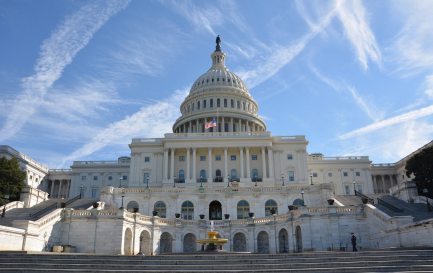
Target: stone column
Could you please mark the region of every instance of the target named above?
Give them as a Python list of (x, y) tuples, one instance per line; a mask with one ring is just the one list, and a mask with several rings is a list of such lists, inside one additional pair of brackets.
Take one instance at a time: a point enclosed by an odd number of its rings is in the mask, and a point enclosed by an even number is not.
[(239, 117), (238, 127), (239, 125), (239, 130), (237, 131), (241, 132), (242, 130), (242, 121)]
[(230, 125), (229, 132), (233, 132), (233, 118), (230, 118)]
[(244, 148), (242, 147), (239, 149), (240, 153), (240, 176), (241, 182), (244, 178), (244, 156), (243, 158), (244, 153), (243, 152)]
[(164, 168), (163, 166), (164, 172), (164, 176), (163, 180), (168, 180), (168, 149), (164, 149)]
[(224, 148), (224, 181), (227, 182), (228, 182), (228, 154), (227, 148)]
[(59, 186), (57, 196), (57, 198), (61, 198), (61, 194), (62, 182), (64, 180), (59, 180)]
[(197, 118), (196, 120), (196, 130), (195, 130), (197, 134), (199, 131), (199, 122)]
[(212, 149), (210, 148), (208, 148), (208, 182), (212, 182), (212, 176), (213, 178), (212, 169)]
[(269, 178), (272, 179), (274, 178), (274, 174), (273, 153), (272, 149), (269, 146), (268, 148), (268, 154), (269, 170)]
[(221, 132), (225, 132), (225, 122), (224, 117), (220, 118), (222, 119), (222, 123)]
[(387, 193), (386, 185), (385, 180), (383, 175), (381, 175), (382, 189), (382, 193)]
[(196, 182), (196, 148), (193, 148), (193, 152), (192, 165), (192, 177), (191, 175), (193, 182)]
[(188, 146), (187, 151), (187, 161), (186, 176), (186, 181), (184, 182), (187, 182), (185, 183), (190, 182), (190, 149)]
[(262, 146), (261, 151), (262, 157), (261, 155), (262, 161), (262, 172), (263, 180), (267, 177), (266, 166), (265, 148), (263, 147)]
[(174, 165), (175, 149), (173, 148), (169, 149), (171, 150), (170, 154), (171, 154), (170, 173), (170, 179), (174, 179)]
[(246, 178), (250, 180), (250, 173), (251, 175), (250, 166), (250, 158), (249, 147), (246, 147)]

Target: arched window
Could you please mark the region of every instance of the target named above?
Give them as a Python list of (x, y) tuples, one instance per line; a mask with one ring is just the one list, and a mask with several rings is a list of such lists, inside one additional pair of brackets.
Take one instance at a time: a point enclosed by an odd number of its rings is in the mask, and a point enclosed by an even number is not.
[(222, 170), (218, 169), (216, 171), (216, 177), (221, 177), (222, 175), (221, 171)]
[(271, 216), (273, 214), (278, 214), (278, 207), (276, 201), (275, 201), (271, 199), (265, 202), (265, 216)]
[(178, 173), (178, 179), (177, 183), (184, 183), (185, 181), (185, 173), (183, 169), (180, 169)]
[(191, 106), (192, 110), (193, 112), (194, 110), (195, 103), (193, 102)]
[(135, 207), (138, 211), (139, 205), (136, 201), (130, 201), (129, 203), (128, 201), (127, 207), (127, 211), (131, 212), (135, 211), (134, 210)]
[(223, 182), (223, 180), (222, 173), (220, 169), (217, 169), (215, 172), (215, 177), (214, 182)]
[(220, 99), (218, 97), (217, 102), (217, 107), (220, 107)]
[(203, 103), (203, 108), (206, 108), (206, 100), (204, 100)]
[(201, 171), (200, 169), (200, 181), (202, 182), (206, 182), (205, 178), (206, 180), (206, 172), (203, 168)]
[(227, 99), (224, 99), (224, 107), (227, 107)]
[(162, 201), (157, 201), (154, 206), (154, 211), (156, 211), (158, 216), (162, 218), (166, 218), (166, 206), (164, 202)]
[(237, 180), (237, 170), (236, 169), (232, 169), (230, 173), (230, 176), (231, 180)]
[(192, 202), (190, 201), (184, 201), (181, 207), (181, 214), (183, 219), (188, 220), (193, 220), (194, 218), (194, 207)]
[(197, 110), (201, 109), (200, 108), (200, 101), (198, 101), (197, 104)]
[(237, 219), (244, 219), (249, 218), (249, 204), (246, 200), (242, 200), (238, 202), (237, 207)]
[(231, 108), (234, 108), (234, 101), (235, 100), (231, 99)]

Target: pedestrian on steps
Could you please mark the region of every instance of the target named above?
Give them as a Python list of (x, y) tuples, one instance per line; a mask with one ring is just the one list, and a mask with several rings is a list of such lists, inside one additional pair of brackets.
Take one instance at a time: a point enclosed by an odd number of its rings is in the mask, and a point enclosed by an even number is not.
[(357, 252), (357, 248), (356, 243), (357, 245), (356, 241), (357, 239), (354, 233), (352, 231), (351, 236), (351, 242), (352, 244), (353, 252)]

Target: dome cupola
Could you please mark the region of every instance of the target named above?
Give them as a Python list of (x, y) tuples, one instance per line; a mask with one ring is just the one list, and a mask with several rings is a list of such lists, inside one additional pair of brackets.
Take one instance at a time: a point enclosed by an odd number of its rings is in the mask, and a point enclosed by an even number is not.
[(247, 132), (266, 131), (266, 125), (258, 116), (258, 106), (252, 97), (243, 81), (234, 73), (228, 70), (225, 64), (225, 54), (221, 49), (221, 39), (217, 35), (215, 51), (211, 54), (212, 64), (211, 68), (197, 79), (191, 87), (189, 94), (181, 105), (181, 112), (182, 116), (178, 118), (173, 127), (173, 133), (196, 133), (219, 132)]

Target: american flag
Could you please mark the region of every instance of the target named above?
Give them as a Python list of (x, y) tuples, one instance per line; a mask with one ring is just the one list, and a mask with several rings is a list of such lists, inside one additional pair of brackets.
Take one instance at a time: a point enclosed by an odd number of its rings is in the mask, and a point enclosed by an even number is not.
[(205, 124), (205, 129), (207, 129), (212, 128), (217, 126), (217, 124), (215, 118), (213, 118), (212, 121), (209, 122)]

